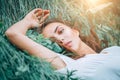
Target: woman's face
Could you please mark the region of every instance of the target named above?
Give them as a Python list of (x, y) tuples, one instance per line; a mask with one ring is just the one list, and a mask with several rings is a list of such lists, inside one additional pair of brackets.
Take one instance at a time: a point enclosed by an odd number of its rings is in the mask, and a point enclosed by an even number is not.
[(60, 45), (71, 51), (76, 51), (78, 48), (81, 40), (80, 40), (79, 36), (79, 32), (76, 30), (72, 29), (69, 27), (61, 23), (57, 22), (54, 22), (49, 24), (44, 28), (43, 33), (43, 35), (46, 37), (51, 39), (55, 41)]

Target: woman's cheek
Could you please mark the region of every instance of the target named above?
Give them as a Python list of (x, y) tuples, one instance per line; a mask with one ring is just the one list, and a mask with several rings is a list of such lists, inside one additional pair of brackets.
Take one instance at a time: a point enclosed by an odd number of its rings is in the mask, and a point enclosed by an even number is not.
[(68, 30), (65, 32), (66, 36), (67, 37), (71, 37), (73, 35), (72, 31)]

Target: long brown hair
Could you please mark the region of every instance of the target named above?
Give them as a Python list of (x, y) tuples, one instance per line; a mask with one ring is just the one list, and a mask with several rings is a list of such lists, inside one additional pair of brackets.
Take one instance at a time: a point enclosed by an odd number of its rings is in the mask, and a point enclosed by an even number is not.
[[(81, 32), (80, 28), (78, 29), (77, 27), (77, 29), (80, 33), (80, 35), (79, 35), (82, 41), (84, 42), (90, 47), (94, 50), (99, 53), (102, 49), (108, 46), (107, 41), (103, 40), (100, 40), (96, 33), (95, 32), (95, 28), (91, 27), (90, 32), (91, 33), (87, 36), (83, 35)], [(64, 20), (56, 18), (52, 19), (50, 19), (45, 22), (44, 23), (38, 30), (39, 33), (41, 33), (46, 26), (51, 23), (55, 22), (59, 22), (71, 27), (73, 27), (69, 21)], [(105, 45), (103, 48), (101, 45), (103, 42)]]

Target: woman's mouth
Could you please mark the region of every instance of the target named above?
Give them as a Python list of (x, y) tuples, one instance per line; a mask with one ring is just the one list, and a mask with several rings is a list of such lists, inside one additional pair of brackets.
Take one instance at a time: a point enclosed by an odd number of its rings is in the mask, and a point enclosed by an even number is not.
[(71, 47), (72, 45), (72, 41), (70, 41), (64, 44), (66, 47)]

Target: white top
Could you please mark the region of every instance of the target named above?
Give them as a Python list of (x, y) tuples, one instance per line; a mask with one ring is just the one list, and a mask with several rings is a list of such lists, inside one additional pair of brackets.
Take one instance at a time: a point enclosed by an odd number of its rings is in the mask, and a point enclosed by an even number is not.
[(77, 70), (73, 73), (75, 74), (71, 77), (79, 77), (80, 80), (120, 80), (120, 47), (116, 46), (112, 46), (114, 47), (107, 48), (103, 50), (98, 54), (89, 54), (85, 56), (82, 58), (75, 60), (72, 59), (64, 55), (59, 55), (63, 60), (66, 64), (67, 66), (65, 68), (58, 70), (55, 71), (57, 72), (61, 72), (59, 73), (67, 74), (67, 71)]

